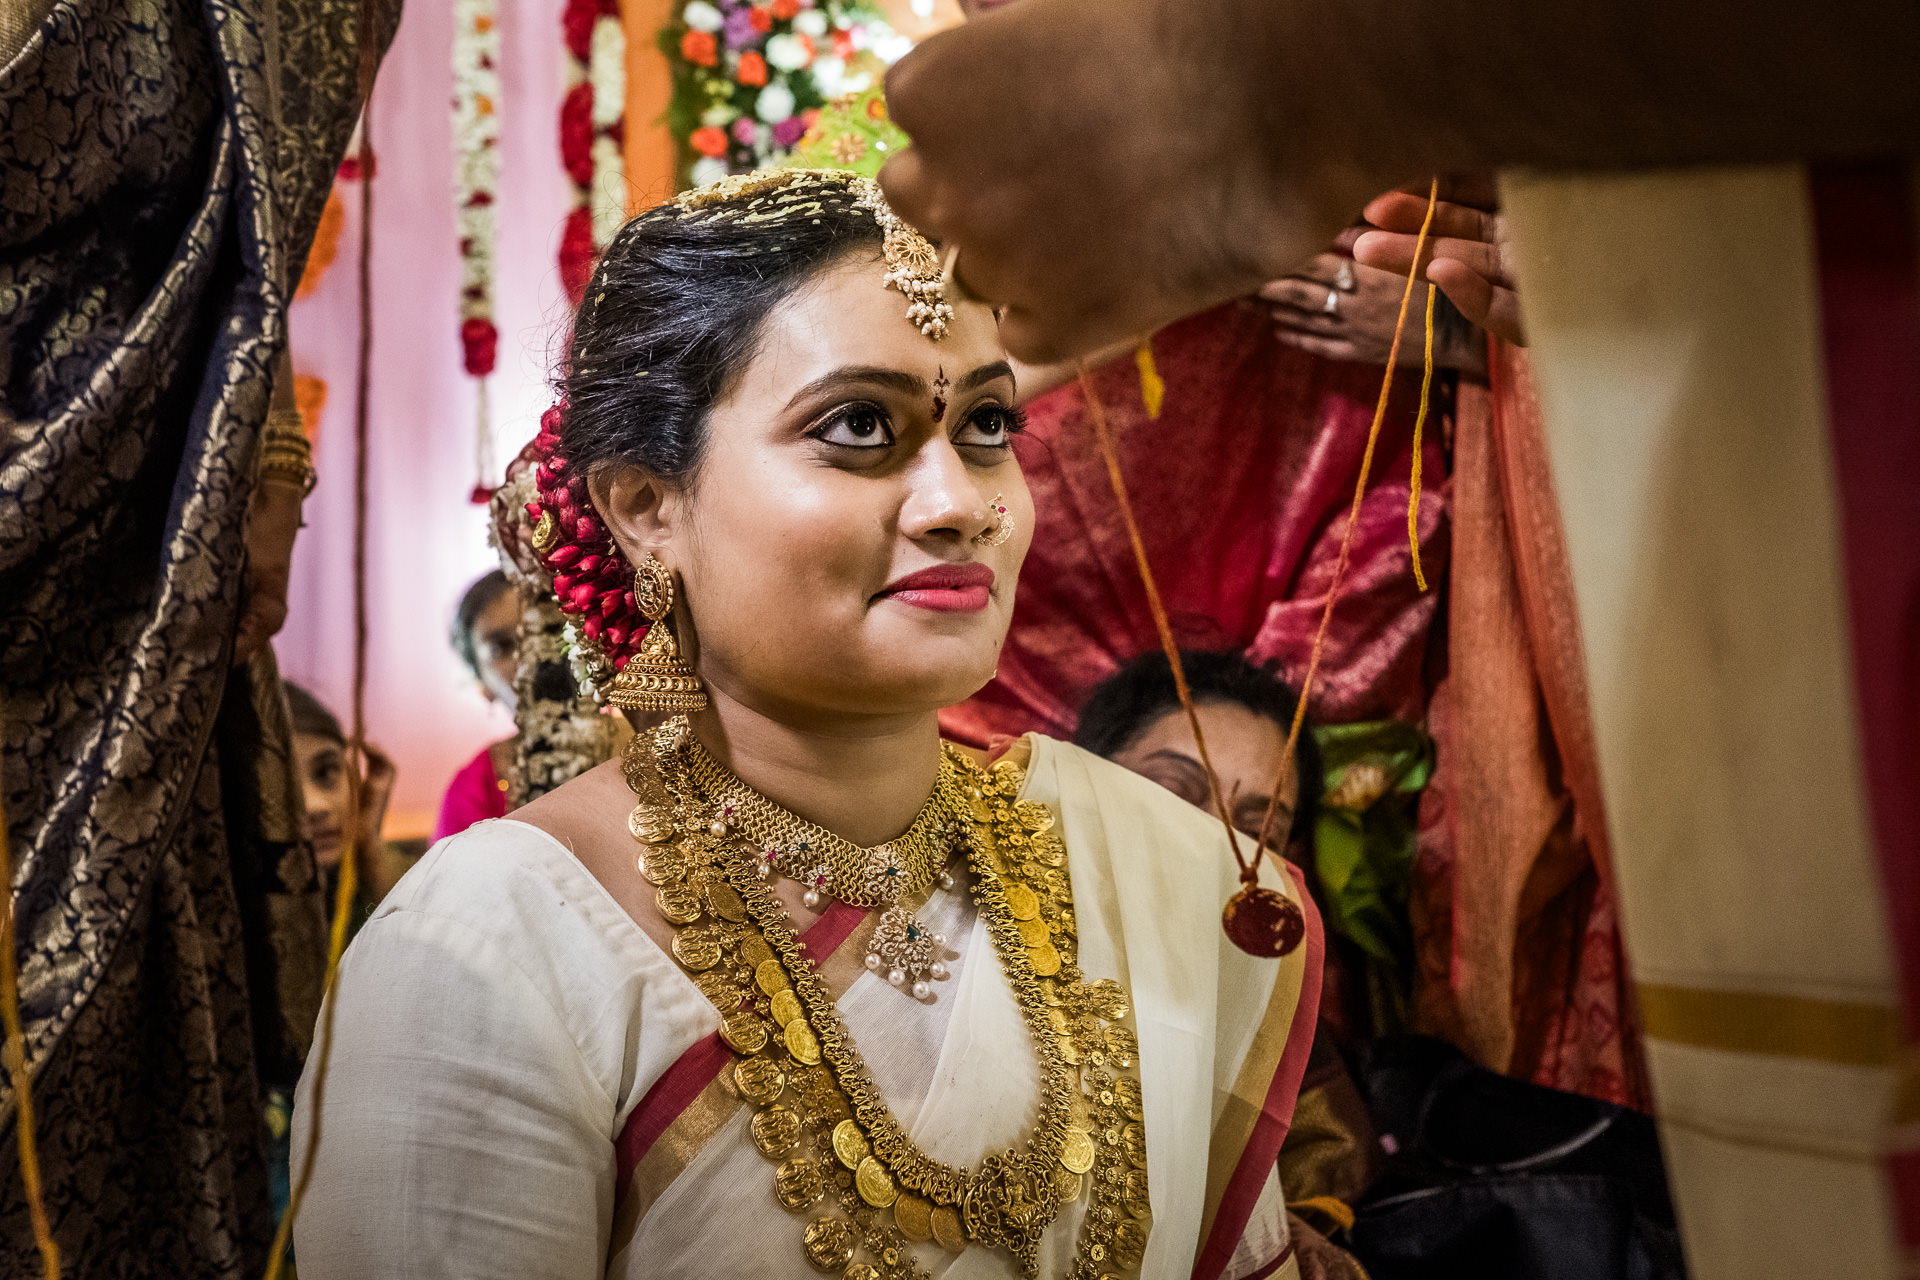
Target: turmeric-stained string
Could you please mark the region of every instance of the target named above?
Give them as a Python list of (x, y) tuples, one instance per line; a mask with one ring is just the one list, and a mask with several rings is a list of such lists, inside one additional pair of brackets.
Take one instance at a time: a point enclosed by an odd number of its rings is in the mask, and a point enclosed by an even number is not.
[(1132, 548), (1157, 633), (1171, 668), (1179, 701), (1189, 720), (1208, 785), (1210, 799), (1225, 828), (1232, 856), (1244, 875), (1257, 863), (1257, 850), (1251, 858), (1241, 857), (1239, 835), (1232, 823), (1185, 675), (1181, 658), (1131, 506), (1112, 436), (1099, 397), (1083, 360), (1078, 365), (1078, 379), (1106, 465), (1110, 481)]
[(1400, 345), (1416, 279), (1437, 206), (1437, 178), (1431, 187), (1428, 207), (1416, 241), (1415, 249), (1396, 323), (1376, 410), (1371, 424), (1349, 514), (1323, 610), (1310, 652), (1307, 669), (1298, 692), (1298, 701), (1260, 830), (1259, 849), (1268, 849), (1286, 781), (1293, 776), (1295, 756), (1313, 686), (1323, 654), (1330, 621), (1344, 585), (1359, 516), (1375, 450), (1390, 396)]
[(16, 1111), (16, 1135), (22, 1179), (34, 1239), (40, 1253), (45, 1280), (59, 1280), (61, 1272), (59, 1252), (44, 1208), (35, 1137), (30, 1075), (19, 1012), (16, 937), (9, 836), (3, 804), (0, 800), (0, 894), (4, 894), (4, 902), (0, 902), (0, 1023), (4, 1023), (4, 1062), (14, 1091)]
[(308, 1132), (302, 1162), (276, 1233), (266, 1272), (266, 1280), (279, 1280), (293, 1227), (313, 1172), (322, 1133), (322, 1109), (331, 1050), (336, 1002), (333, 989), (346, 943), (357, 886), (363, 785), (366, 774), (365, 703), (368, 639), (367, 600), (368, 437), (370, 369), (372, 347), (371, 242), (373, 168), (370, 99), (364, 96), (371, 77), (363, 87), (360, 154), (361, 168), (358, 282), (359, 322), (354, 433), (353, 619), (354, 623), (351, 729), (348, 756), (350, 785), (343, 854), (338, 875), (324, 979), (325, 998), (313, 1048), (313, 1085), (307, 1106)]
[(1428, 412), (1434, 365), (1433, 353), (1436, 287), (1429, 282), (1426, 297), (1424, 371), (1418, 410), (1413, 431), (1408, 518), (1408, 532), (1412, 569), (1418, 589), (1424, 593), (1428, 588), (1421, 566), (1418, 527), (1422, 466), (1422, 431)]

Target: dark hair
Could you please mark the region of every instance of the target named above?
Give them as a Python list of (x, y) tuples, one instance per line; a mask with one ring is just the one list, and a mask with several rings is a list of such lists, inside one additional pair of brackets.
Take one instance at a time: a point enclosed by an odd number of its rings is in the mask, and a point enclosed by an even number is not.
[(505, 573), (497, 568), (475, 580), (467, 589), (457, 608), (451, 634), (452, 647), (477, 679), (484, 679), (473, 632), (478, 616), (503, 593), (511, 589)]
[[(1136, 657), (1094, 689), (1083, 704), (1074, 737), (1074, 744), (1108, 759), (1129, 747), (1154, 721), (1180, 706), (1177, 688), (1165, 653), (1155, 650)], [(1248, 662), (1239, 651), (1182, 652), (1180, 660), (1195, 702), (1233, 703), (1274, 721), (1284, 732), (1290, 728), (1299, 701), (1293, 690), (1271, 673)], [(1295, 753), (1297, 795), (1289, 839), (1308, 839), (1311, 833), (1324, 783), (1318, 747), (1308, 725), (1304, 726)]]
[(344, 745), (345, 737), (339, 721), (310, 691), (287, 679), (283, 685), (290, 709), (293, 732), (329, 738)]
[(630, 220), (612, 240), (594, 272), (575, 323), (560, 394), (565, 406), (562, 451), (574, 473), (585, 474), (614, 461), (638, 463), (665, 481), (685, 483), (702, 456), (708, 413), (741, 375), (757, 349), (766, 316), (824, 270), (856, 249), (881, 247), (882, 231), (852, 174), (800, 171), (724, 201), (688, 209), (670, 201)]

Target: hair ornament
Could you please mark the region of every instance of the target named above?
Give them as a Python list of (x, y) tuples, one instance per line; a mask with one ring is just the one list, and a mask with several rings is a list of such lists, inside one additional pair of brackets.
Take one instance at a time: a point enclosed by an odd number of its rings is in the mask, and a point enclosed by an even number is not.
[(945, 297), (945, 280), (941, 261), (933, 244), (891, 210), (877, 184), (865, 178), (856, 180), (864, 189), (861, 200), (883, 231), (883, 256), (887, 270), (884, 282), (909, 298), (908, 318), (931, 342), (944, 339), (954, 312)]
[(932, 342), (944, 339), (954, 312), (945, 295), (945, 280), (938, 252), (933, 244), (891, 210), (876, 182), (857, 173), (838, 169), (783, 168), (733, 175), (680, 194), (671, 204), (685, 215), (763, 224), (818, 216), (826, 199), (835, 192), (849, 194), (881, 227), (885, 286), (898, 290), (910, 303), (906, 317)]

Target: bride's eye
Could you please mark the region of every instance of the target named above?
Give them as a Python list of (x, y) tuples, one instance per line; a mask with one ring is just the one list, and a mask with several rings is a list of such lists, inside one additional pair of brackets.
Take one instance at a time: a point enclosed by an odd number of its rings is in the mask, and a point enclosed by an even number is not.
[(886, 413), (878, 406), (868, 403), (857, 403), (842, 406), (834, 410), (809, 434), (822, 442), (842, 447), (867, 449), (887, 447), (896, 441)]
[(995, 404), (988, 403), (975, 408), (967, 417), (955, 433), (952, 441), (955, 446), (1004, 451), (1010, 447), (1011, 437), (1025, 429), (1025, 415), (1019, 411)]

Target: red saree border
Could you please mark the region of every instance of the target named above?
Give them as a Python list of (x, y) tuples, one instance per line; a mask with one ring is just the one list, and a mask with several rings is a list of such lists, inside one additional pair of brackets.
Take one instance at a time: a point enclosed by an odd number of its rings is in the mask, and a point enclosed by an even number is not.
[[(1903, 998), (1907, 1072), (1920, 1060), (1920, 767), (1920, 570), (1920, 248), (1910, 161), (1815, 164), (1810, 174), (1829, 426), (1842, 520), (1843, 557), (1854, 684), (1867, 803)], [(1893, 1117), (1896, 1135), (1886, 1166), (1900, 1241), (1911, 1267), (1920, 1266), (1920, 1157), (1914, 1113)]]
[[(660, 1076), (632, 1112), (615, 1141), (616, 1163), (615, 1204), (624, 1200), (636, 1168), (665, 1131), (721, 1074), (733, 1057), (732, 1052), (716, 1031), (696, 1042)], [(818, 964), (835, 954), (870, 913), (836, 900), (800, 937)]]
[[(1299, 868), (1287, 863), (1306, 920), (1305, 969), (1286, 1043), (1256, 1122), (1212, 1217), (1212, 1227), (1197, 1254), (1192, 1274), (1193, 1280), (1217, 1280), (1231, 1260), (1269, 1173), (1276, 1167), (1278, 1154), (1287, 1134), (1313, 1042), (1321, 994), (1325, 943), (1321, 919)], [(1285, 1263), (1290, 1250), (1282, 1254), (1276, 1265)]]

